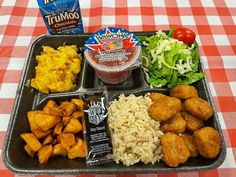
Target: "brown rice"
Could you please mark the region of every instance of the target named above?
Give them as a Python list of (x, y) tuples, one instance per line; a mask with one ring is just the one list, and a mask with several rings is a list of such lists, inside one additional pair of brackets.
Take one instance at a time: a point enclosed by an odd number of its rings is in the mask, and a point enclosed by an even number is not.
[(148, 111), (149, 106), (152, 104), (152, 100), (147, 96), (136, 96), (132, 94), (126, 97), (124, 94), (121, 94), (118, 100), (114, 100), (110, 105), (108, 109), (108, 120), (109, 128), (111, 133), (113, 149), (113, 153), (112, 158), (117, 163), (122, 162), (126, 165), (129, 166), (139, 162), (149, 163), (153, 164), (161, 159), (161, 151), (160, 138), (163, 133), (159, 129), (159, 122), (156, 121), (150, 118)]

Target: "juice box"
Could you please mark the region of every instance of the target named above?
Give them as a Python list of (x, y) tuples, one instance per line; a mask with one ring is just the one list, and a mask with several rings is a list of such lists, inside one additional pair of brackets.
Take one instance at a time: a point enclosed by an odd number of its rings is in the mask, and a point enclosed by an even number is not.
[(81, 15), (80, 10), (79, 0), (37, 0), (42, 16), (47, 27), (49, 33), (52, 34), (64, 34), (75, 33), (73, 34), (83, 33), (83, 28), (82, 19)]

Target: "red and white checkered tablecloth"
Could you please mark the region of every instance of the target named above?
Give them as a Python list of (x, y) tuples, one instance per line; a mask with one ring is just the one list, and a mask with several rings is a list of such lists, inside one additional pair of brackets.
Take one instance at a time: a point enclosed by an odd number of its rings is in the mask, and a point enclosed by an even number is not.
[[(81, 177), (99, 177), (103, 176), (110, 177), (165, 177), (235, 177), (236, 175), (236, 72), (236, 0), (230, 0), (153, 0), (79, 0), (81, 5), (84, 29), (85, 32), (93, 32), (105, 26), (113, 26), (122, 27), (132, 31), (150, 31), (164, 29), (168, 29), (172, 26), (176, 27), (183, 26), (187, 27), (195, 31), (197, 35), (196, 39), (200, 46), (200, 53), (205, 68), (205, 72), (208, 80), (225, 138), (227, 149), (227, 155), (225, 161), (218, 169), (204, 172), (165, 174), (148, 174), (142, 175), (138, 174), (128, 175), (78, 175)], [(4, 138), (6, 134), (8, 123), (14, 102), (17, 88), (21, 75), (24, 63), (31, 41), (39, 35), (47, 33), (43, 20), (40, 14), (36, 0), (0, 0), (0, 154), (1, 156)], [(4, 165), (1, 158), (0, 163), (0, 177), (13, 177), (19, 176), (8, 171)]]

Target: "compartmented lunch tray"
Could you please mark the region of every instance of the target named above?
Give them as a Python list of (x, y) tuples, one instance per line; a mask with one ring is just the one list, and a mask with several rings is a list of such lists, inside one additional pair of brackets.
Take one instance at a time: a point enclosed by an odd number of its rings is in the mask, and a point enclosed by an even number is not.
[[(30, 129), (27, 118), (27, 111), (43, 107), (50, 98), (57, 102), (71, 99), (72, 98), (78, 98), (86, 92), (95, 90), (102, 87), (106, 87), (108, 91), (109, 101), (117, 98), (119, 94), (123, 93), (126, 95), (132, 94), (139, 95), (143, 95), (148, 92), (156, 91), (168, 94), (168, 88), (150, 88), (145, 79), (145, 76), (141, 67), (133, 70), (131, 75), (126, 82), (116, 85), (106, 84), (99, 79), (95, 74), (94, 69), (83, 60), (81, 71), (78, 76), (76, 89), (69, 92), (46, 94), (41, 93), (32, 88), (27, 86), (27, 80), (31, 79), (35, 77), (36, 55), (40, 54), (43, 45), (52, 46), (50, 47), (56, 48), (63, 45), (72, 45), (76, 44), (81, 49), (89, 36), (89, 34), (83, 34), (81, 35), (44, 35), (37, 38), (31, 45), (27, 60), (26, 60), (22, 78), (17, 91), (16, 100), (9, 123), (8, 132), (5, 141), (5, 145), (3, 153), (5, 165), (12, 171), (19, 174), (110, 174), (133, 173), (159, 173), (176, 172), (201, 171), (216, 168), (222, 164), (226, 155), (226, 149), (221, 128), (216, 111), (213, 104), (211, 95), (205, 78), (193, 84), (197, 89), (200, 97), (208, 101), (213, 108), (213, 117), (204, 123), (205, 125), (213, 127), (220, 133), (222, 142), (222, 147), (218, 156), (213, 159), (207, 159), (200, 156), (194, 158), (190, 158), (186, 163), (175, 168), (168, 167), (161, 161), (154, 164), (149, 164), (139, 163), (128, 167), (122, 164), (117, 164), (114, 162), (96, 166), (87, 166), (84, 158), (71, 160), (65, 157), (58, 157), (50, 158), (46, 164), (39, 164), (37, 157), (32, 158), (25, 152), (24, 148), (25, 142), (21, 139), (20, 134), (26, 132), (30, 132)], [(135, 32), (136, 36), (149, 36), (154, 34), (156, 32)], [(199, 71), (203, 70), (200, 59)]]

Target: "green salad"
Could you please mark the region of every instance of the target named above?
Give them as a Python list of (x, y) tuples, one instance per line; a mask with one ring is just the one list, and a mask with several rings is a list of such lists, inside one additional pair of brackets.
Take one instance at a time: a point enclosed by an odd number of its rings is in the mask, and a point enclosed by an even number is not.
[(146, 77), (146, 78), (152, 88), (153, 86), (157, 87), (161, 87), (166, 86), (169, 88), (171, 88), (178, 84), (191, 84), (199, 80), (204, 77), (204, 73), (198, 72), (199, 56), (198, 50), (198, 46), (196, 42), (189, 46), (185, 44), (181, 41), (172, 38), (173, 30), (169, 30), (169, 34), (165, 34), (164, 32), (160, 31), (150, 37), (140, 36), (139, 38), (142, 44), (142, 64)]

